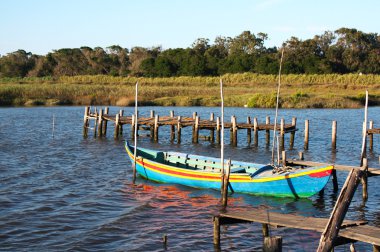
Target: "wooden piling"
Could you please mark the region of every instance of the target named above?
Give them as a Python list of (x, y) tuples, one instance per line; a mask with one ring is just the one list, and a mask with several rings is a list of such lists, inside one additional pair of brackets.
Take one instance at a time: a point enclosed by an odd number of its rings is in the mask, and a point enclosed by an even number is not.
[(155, 116), (155, 111), (154, 110), (150, 110), (150, 118), (154, 118)]
[(103, 134), (103, 109), (101, 109), (99, 110), (98, 121), (98, 132), (99, 136), (102, 136)]
[(97, 128), (98, 130), (97, 126), (98, 120), (98, 115), (97, 108), (95, 108), (94, 117), (95, 115), (94, 122), (94, 138), (98, 137), (97, 136)]
[(341, 225), (345, 217), (347, 211), (360, 180), (363, 175), (363, 171), (359, 169), (352, 169), (349, 174), (342, 188), (333, 210), (331, 213), (330, 218), (323, 233), (322, 233), (317, 252), (328, 252), (332, 250), (334, 245), (334, 242), (338, 236)]
[(281, 118), (280, 125), (280, 149), (281, 151), (285, 149), (284, 148), (285, 143), (284, 145), (285, 140), (284, 135), (285, 137), (285, 131), (284, 126), (285, 128), (285, 122), (284, 118)]
[[(103, 122), (103, 130), (102, 128), (103, 134), (102, 132), (103, 136), (106, 136), (107, 130), (107, 126), (108, 122), (109, 121), (105, 120)], [(104, 110), (104, 115), (108, 115), (109, 113), (109, 107), (105, 107)]]
[(362, 187), (362, 197), (365, 202), (368, 198), (368, 165), (367, 160), (365, 157), (363, 160), (363, 175), (361, 179)]
[(296, 130), (296, 123), (297, 119), (298, 118), (294, 117), (292, 119), (292, 125), (294, 128), (294, 129), (290, 134), (289, 146), (291, 150), (292, 150), (294, 146), (294, 142)]
[[(266, 131), (266, 145), (269, 146), (270, 144), (270, 131), (268, 128)], [(270, 117), (268, 116), (266, 116), (266, 125), (269, 125), (270, 123)]]
[(254, 117), (254, 146), (257, 147), (258, 145), (258, 121), (256, 117)]
[(235, 116), (231, 116), (231, 121), (232, 125), (231, 130), (231, 141), (230, 139), (232, 146), (237, 146), (237, 131), (236, 118)]
[(336, 145), (337, 129), (337, 121), (333, 121), (332, 124), (332, 150), (335, 151), (336, 149)]
[(333, 187), (333, 191), (336, 192), (339, 190), (338, 185), (338, 183), (336, 171), (334, 168), (332, 171), (332, 179)]
[(88, 134), (89, 120), (88, 116), (90, 112), (90, 108), (91, 107), (87, 106), (86, 105), (84, 115), (83, 130), (83, 136), (86, 137), (88, 136)]
[[(220, 121), (220, 117), (217, 117), (216, 126), (216, 141), (219, 145), (221, 141), (220, 142), (221, 136), (221, 128)], [(379, 159), (380, 161), (380, 158)]]
[[(368, 134), (369, 140), (369, 150), (372, 151), (373, 151), (373, 134), (371, 133), (372, 134)], [(373, 128), (373, 122), (374, 121), (370, 120), (369, 125), (369, 129), (372, 130)]]
[(181, 127), (182, 129), (181, 122), (181, 116), (178, 116), (177, 123), (177, 143), (181, 143)]
[[(251, 142), (251, 128), (248, 128), (247, 131), (247, 142), (249, 146)], [(251, 119), (249, 115), (247, 118), (247, 124), (251, 124)]]
[(114, 131), (114, 137), (116, 140), (119, 136), (119, 125), (120, 115), (118, 114), (116, 114), (115, 124)]
[(262, 231), (264, 239), (265, 237), (269, 237), (269, 228), (268, 224), (262, 224)]
[(283, 167), (286, 167), (287, 163), (286, 162), (286, 151), (283, 150), (282, 153), (282, 163)]
[(264, 240), (263, 251), (266, 252), (281, 252), (282, 250), (282, 237), (280, 236), (274, 236), (272, 237), (265, 237)]
[(133, 139), (135, 135), (135, 131), (136, 123), (135, 125), (136, 118), (134, 114), (132, 114), (131, 119), (131, 135)]
[[(175, 138), (175, 125), (171, 125), (170, 128), (170, 141), (173, 142)], [(174, 118), (174, 111), (170, 111), (170, 117), (173, 118)]]
[(304, 154), (301, 150), (299, 153), (299, 158), (300, 160), (304, 160)]
[(231, 159), (229, 159), (227, 167), (226, 172), (223, 177), (223, 184), (222, 201), (222, 205), (224, 209), (227, 207), (228, 197), (228, 189), (230, 173), (231, 163)]
[(309, 120), (305, 120), (305, 124), (304, 139), (304, 149), (307, 150), (308, 150), (309, 146)]
[(194, 119), (192, 120), (195, 120), (197, 115), (197, 112), (193, 112), (192, 118)]
[[(123, 135), (123, 126), (120, 122), (119, 124), (119, 128), (120, 126), (119, 133), (121, 135)], [(120, 119), (123, 115), (124, 114), (124, 110), (120, 110), (119, 113), (119, 121)], [(137, 124), (136, 127), (138, 127)], [(138, 136), (138, 133), (137, 134)]]
[(159, 124), (158, 126), (159, 119), (159, 115), (155, 115), (154, 126), (154, 141), (157, 142), (158, 142), (158, 136)]
[[(153, 141), (154, 139), (154, 125), (150, 125), (150, 136)], [(155, 118), (155, 112), (154, 110), (150, 110), (150, 118)]]
[(220, 217), (218, 216), (213, 216), (213, 228), (214, 232), (213, 243), (217, 248), (220, 248)]
[(199, 120), (200, 120), (199, 116), (196, 116), (194, 125), (193, 136), (192, 142), (194, 143), (198, 143), (199, 141)]
[[(215, 142), (215, 129), (214, 126), (211, 130), (210, 128), (210, 140), (212, 143)], [(213, 122), (214, 122), (214, 113), (211, 113), (210, 116), (210, 121)]]

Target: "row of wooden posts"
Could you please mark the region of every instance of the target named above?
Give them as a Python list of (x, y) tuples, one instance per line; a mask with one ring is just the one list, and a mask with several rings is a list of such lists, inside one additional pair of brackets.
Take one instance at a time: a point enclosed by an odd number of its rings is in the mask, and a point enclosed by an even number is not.
[[(180, 116), (174, 117), (174, 111), (170, 111), (170, 115), (161, 117), (152, 110), (150, 112), (150, 117), (144, 118), (139, 118), (136, 120), (135, 115), (128, 116), (124, 116), (124, 111), (120, 110), (117, 114), (109, 115), (109, 108), (90, 110), (90, 107), (85, 107), (83, 135), (87, 138), (90, 127), (90, 119), (94, 120), (94, 136), (105, 136), (107, 132), (107, 124), (109, 120), (114, 123), (114, 139), (123, 135), (123, 125), (127, 124), (131, 125), (131, 136), (134, 137), (135, 127), (139, 130), (149, 130), (151, 139), (159, 142), (159, 126), (170, 126), (170, 140), (181, 143), (181, 136), (182, 128), (192, 126), (192, 143), (198, 143), (200, 137), (199, 130), (210, 130), (209, 136), (203, 136), (204, 139), (220, 144), (220, 137), (221, 123), (220, 117), (215, 118), (212, 112), (208, 120), (201, 120), (195, 111), (192, 118)], [(273, 129), (274, 125), (270, 123), (270, 117), (266, 116), (265, 124), (259, 124), (257, 118), (247, 117), (246, 123), (238, 123), (236, 116), (231, 116), (231, 121), (225, 123), (224, 127), (230, 129), (230, 142), (232, 146), (237, 146), (238, 142), (237, 133), (239, 129), (246, 129), (247, 133), (247, 143), (251, 144), (253, 131), (253, 140), (254, 146), (258, 146), (258, 131), (265, 131), (265, 141), (268, 146), (270, 143), (270, 133)], [(279, 148), (284, 151), (285, 143), (284, 139), (286, 133), (290, 133), (289, 144), (289, 148), (293, 149), (297, 119), (293, 116), (291, 124), (285, 124), (285, 120), (282, 118), (278, 126), (279, 138)], [(337, 145), (337, 121), (332, 121), (331, 149), (336, 151)], [(369, 138), (369, 149), (373, 150), (373, 134), (379, 134), (380, 130), (373, 128), (373, 121), (370, 121), (367, 133)], [(305, 120), (304, 127), (304, 149), (308, 151), (309, 145), (309, 120)]]

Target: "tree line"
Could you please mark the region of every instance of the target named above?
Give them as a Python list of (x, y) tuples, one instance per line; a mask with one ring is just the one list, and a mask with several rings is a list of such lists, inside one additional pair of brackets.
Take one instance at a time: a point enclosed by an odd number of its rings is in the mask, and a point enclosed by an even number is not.
[(366, 33), (352, 28), (341, 28), (333, 32), (327, 31), (320, 35), (316, 35), (311, 39), (301, 40), (293, 36), (280, 47), (265, 47), (265, 42), (268, 38), (267, 34), (261, 32), (256, 34), (246, 30), (234, 38), (219, 36), (215, 38), (214, 43), (210, 43), (209, 39), (199, 38), (188, 48), (172, 48), (164, 50), (160, 47), (145, 48), (141, 47), (125, 48), (115, 45), (106, 48), (96, 47), (66, 48), (52, 51), (45, 55), (38, 55), (21, 50), (6, 54), (0, 57), (0, 77), (28, 77), (92, 75), (129, 76), (160, 77), (193, 76), (217, 76), (229, 73), (251, 72), (261, 74), (277, 74), (279, 69), (279, 59), (282, 48), (285, 48), (285, 59), (283, 69), (283, 74), (326, 74), (335, 73), (342, 74), (349, 73), (380, 74), (380, 36), (376, 33)]

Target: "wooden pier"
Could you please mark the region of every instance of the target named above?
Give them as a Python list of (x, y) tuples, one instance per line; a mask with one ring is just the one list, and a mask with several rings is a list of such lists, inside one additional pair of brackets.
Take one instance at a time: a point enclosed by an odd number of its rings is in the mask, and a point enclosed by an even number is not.
[[(219, 117), (215, 118), (213, 113), (211, 113), (209, 119), (201, 119), (195, 111), (192, 117), (175, 116), (172, 110), (169, 116), (160, 116), (151, 111), (150, 117), (138, 118), (136, 126), (136, 120), (134, 115), (130, 116), (124, 116), (122, 110), (117, 114), (109, 114), (108, 108), (91, 111), (89, 107), (86, 107), (84, 117), (84, 128), (83, 132), (84, 136), (88, 136), (89, 121), (94, 119), (94, 136), (105, 136), (107, 131), (107, 123), (111, 122), (115, 125), (114, 137), (117, 138), (123, 134), (123, 125), (130, 125), (132, 137), (134, 133), (135, 126), (140, 130), (150, 131), (150, 137), (155, 141), (159, 141), (159, 128), (162, 126), (170, 126), (170, 137), (173, 142), (176, 138), (180, 144), (182, 136), (181, 137), (182, 128), (188, 127), (192, 127), (192, 143), (198, 143), (200, 137), (199, 130), (210, 130), (210, 135), (206, 139), (215, 142), (220, 143), (220, 139), (221, 121)], [(270, 138), (270, 133), (275, 125), (270, 123), (270, 117), (265, 117), (266, 124), (259, 124), (257, 118), (247, 117), (247, 123), (238, 123), (236, 116), (232, 116), (230, 122), (224, 122), (224, 128), (230, 130), (230, 141), (233, 146), (237, 146), (238, 141), (237, 137), (238, 130), (246, 130), (247, 134), (247, 142), (251, 142), (253, 132), (254, 145), (258, 146), (258, 135), (259, 131), (265, 131), (267, 144), (269, 144)], [(290, 147), (294, 146), (294, 137), (297, 130), (296, 125), (296, 118), (293, 118), (291, 124), (286, 124), (283, 118), (280, 124), (276, 125), (279, 133), (279, 140), (281, 149), (284, 149), (284, 138), (286, 133), (290, 133)]]

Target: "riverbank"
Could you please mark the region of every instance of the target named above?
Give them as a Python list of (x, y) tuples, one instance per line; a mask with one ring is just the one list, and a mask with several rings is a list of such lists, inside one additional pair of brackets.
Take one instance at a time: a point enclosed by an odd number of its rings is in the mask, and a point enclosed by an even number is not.
[[(140, 82), (139, 97), (140, 105), (169, 106), (219, 106), (220, 101), (219, 94), (219, 77), (187, 77), (153, 78), (117, 77), (97, 75), (98, 76), (67, 76), (55, 78), (48, 77), (38, 78), (0, 78), (0, 106), (33, 106), (44, 105), (48, 106), (63, 105), (98, 105), (121, 106), (134, 106), (134, 90), (136, 81)], [(368, 75), (350, 74), (344, 75), (330, 74), (328, 75), (283, 75), (281, 82), (281, 94), (280, 105), (284, 108), (357, 108), (363, 106), (365, 95), (365, 90), (368, 89), (370, 94), (370, 106), (380, 105), (380, 75)], [(277, 75), (261, 75), (250, 73), (243, 74), (227, 74), (221, 77), (224, 83), (225, 106), (267, 108), (275, 107), (277, 84)]]

